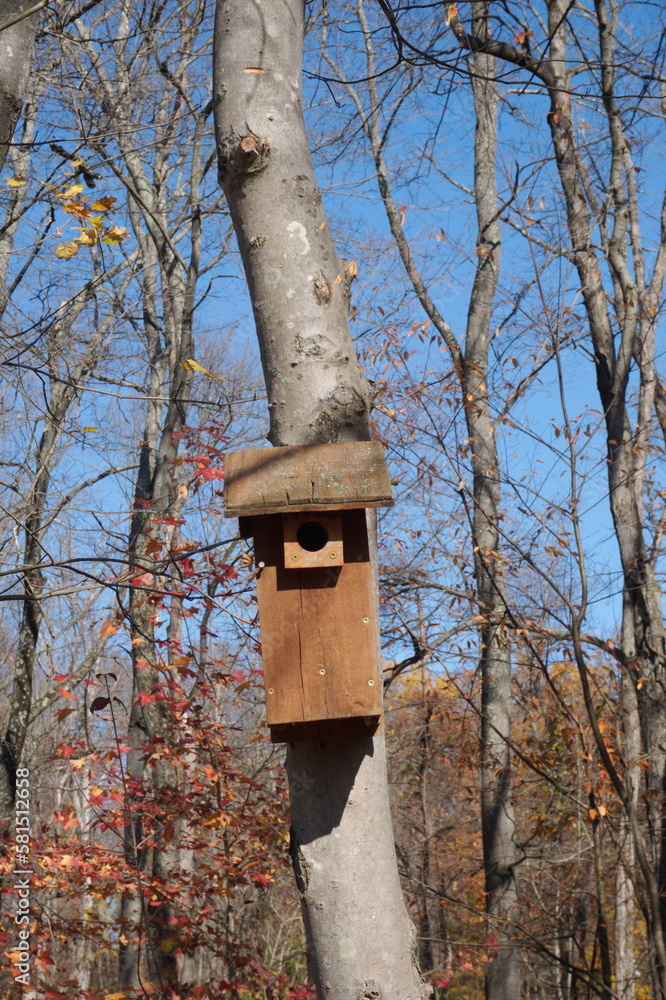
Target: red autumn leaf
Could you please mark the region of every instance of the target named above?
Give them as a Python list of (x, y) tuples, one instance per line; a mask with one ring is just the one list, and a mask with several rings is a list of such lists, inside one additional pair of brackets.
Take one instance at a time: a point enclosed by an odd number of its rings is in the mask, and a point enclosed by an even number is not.
[(207, 481), (214, 480), (220, 480), (224, 479), (224, 470), (218, 469), (204, 468), (206, 469), (197, 470), (195, 474)]
[(138, 691), (137, 699), (140, 705), (143, 706), (149, 703), (158, 701), (158, 697), (157, 694), (146, 692), (148, 691)]

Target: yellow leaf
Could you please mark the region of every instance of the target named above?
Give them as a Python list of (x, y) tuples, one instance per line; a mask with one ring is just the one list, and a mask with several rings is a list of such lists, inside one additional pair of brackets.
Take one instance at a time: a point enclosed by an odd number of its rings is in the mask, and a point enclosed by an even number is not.
[(202, 372), (212, 379), (220, 381), (226, 381), (226, 379), (209, 372), (192, 359), (188, 359), (180, 364), (184, 369)]
[(20, 178), (12, 177), (6, 179), (6, 184), (11, 187), (17, 187), (24, 186), (26, 182)]
[(58, 197), (62, 199), (71, 199), (82, 192), (84, 189), (84, 185), (80, 184), (76, 184), (78, 185), (73, 185), (63, 191), (58, 193)]
[(101, 198), (92, 203), (90, 207), (95, 211), (107, 211), (111, 209), (116, 202), (116, 198), (109, 196)]
[(63, 210), (69, 214), (75, 215), (81, 217), (85, 217), (89, 216), (88, 207), (84, 201), (68, 200), (61, 206)]
[(97, 431), (99, 427), (93, 426), (83, 427), (83, 433), (92, 432)]
[(98, 235), (94, 228), (88, 228), (82, 231), (81, 235), (75, 241), (82, 245), (91, 246), (95, 245), (98, 241)]
[(60, 259), (68, 260), (77, 254), (80, 246), (75, 242), (70, 242), (58, 246), (55, 252), (56, 256)]
[(122, 240), (128, 238), (130, 234), (122, 227), (114, 226), (105, 231), (103, 238), (103, 242), (107, 244), (120, 244)]
[[(126, 994), (121, 992), (116, 992), (114, 993), (109, 993), (104, 995), (104, 1000), (125, 1000)], [(128, 943), (128, 940), (125, 936), (125, 942), (122, 943)]]

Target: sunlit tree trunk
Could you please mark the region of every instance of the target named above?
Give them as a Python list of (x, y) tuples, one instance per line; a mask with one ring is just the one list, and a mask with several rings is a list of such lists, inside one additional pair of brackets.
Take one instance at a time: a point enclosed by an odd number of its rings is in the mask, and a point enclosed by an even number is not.
[[(313, 169), (304, 128), (301, 91), (301, 67), (304, 20), (304, 0), (275, 0), (270, 5), (254, 0), (219, 0), (216, 15), (214, 96), (220, 172), (247, 275), (262, 356), (270, 409), (270, 439), (275, 446), (368, 439), (369, 392), (358, 368), (347, 321), (348, 289), (344, 271), (331, 239)], [(391, 826), (383, 731), (372, 737), (329, 743), (294, 743), (287, 758), (292, 814), (292, 854), (305, 917), (311, 971), (320, 998), (410, 1000), (430, 995), (420, 978), (414, 959), (414, 935), (401, 895)]]
[(4, 164), (11, 142), (15, 126), (20, 114), (30, 69), (34, 41), (37, 24), (37, 14), (27, 17), (21, 16), (36, 5), (34, 0), (0, 0), (0, 30), (5, 23), (11, 25), (0, 32), (0, 170)]
[[(472, 460), (472, 530), (477, 597), (482, 623), (479, 631), (482, 691), (481, 708), (481, 807), (488, 934), (492, 945), (486, 970), (486, 1000), (520, 1000), (520, 953), (513, 943), (511, 923), (517, 908), (515, 825), (511, 785), (510, 735), (511, 673), (506, 593), (500, 531), (500, 468), (488, 382), (492, 314), (500, 267), (501, 241), (496, 174), (497, 120), (497, 97), (495, 57), (478, 50), (469, 60), (476, 119), (474, 154), (474, 189), (478, 228), (476, 271), (469, 304), (464, 354), (464, 403)], [(488, 3), (472, 3), (474, 31), (483, 38), (487, 35)]]

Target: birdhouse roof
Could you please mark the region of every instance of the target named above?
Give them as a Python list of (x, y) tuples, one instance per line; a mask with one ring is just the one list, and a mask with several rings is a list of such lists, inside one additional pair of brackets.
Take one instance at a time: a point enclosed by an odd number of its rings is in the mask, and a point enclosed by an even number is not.
[(225, 457), (225, 477), (224, 500), (226, 517), (256, 516), (266, 514), (387, 506), (392, 505), (393, 499), (387, 467), (382, 446), (379, 442), (342, 442), (344, 443), (250, 449), (227, 453)]

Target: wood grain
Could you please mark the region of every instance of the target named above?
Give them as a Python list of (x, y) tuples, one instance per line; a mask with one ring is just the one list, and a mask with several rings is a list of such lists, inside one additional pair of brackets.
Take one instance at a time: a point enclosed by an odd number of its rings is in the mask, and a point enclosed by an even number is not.
[(226, 517), (247, 516), (308, 510), (351, 509), (392, 505), (393, 499), (383, 448), (379, 442), (345, 442), (335, 444), (253, 449), (227, 453), (225, 457), (225, 480), (224, 497)]
[(371, 572), (364, 510), (349, 510), (342, 514), (345, 564), (325, 569), (286, 570), (284, 566), (282, 517), (274, 515), (253, 519), (256, 564), (265, 563), (257, 578), (257, 588), (268, 725), (273, 726), (361, 717), (380, 717), (382, 708), (382, 690)]

